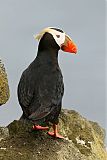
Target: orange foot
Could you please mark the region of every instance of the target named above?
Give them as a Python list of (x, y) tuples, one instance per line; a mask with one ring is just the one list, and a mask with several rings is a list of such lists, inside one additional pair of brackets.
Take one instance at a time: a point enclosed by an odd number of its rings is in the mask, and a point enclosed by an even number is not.
[(44, 127), (39, 125), (35, 125), (31, 128), (34, 130), (48, 130), (50, 128), (48, 127)]
[(56, 134), (53, 132), (48, 132), (48, 136), (49, 135), (56, 138), (64, 139), (65, 138), (61, 135), (57, 133)]
[(55, 124), (53, 124), (53, 132), (48, 132), (48, 136), (49, 135), (56, 138), (64, 139), (64, 137), (58, 133), (58, 126)]

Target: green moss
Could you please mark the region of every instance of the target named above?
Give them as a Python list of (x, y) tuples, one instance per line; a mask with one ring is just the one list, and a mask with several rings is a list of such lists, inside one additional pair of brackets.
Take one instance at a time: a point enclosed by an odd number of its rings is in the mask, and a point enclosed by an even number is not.
[(9, 90), (8, 82), (7, 78), (7, 74), (6, 73), (3, 64), (2, 66), (0, 62), (0, 105), (1, 105), (7, 102), (9, 98), (10, 95)]
[[(95, 146), (96, 145), (104, 147), (104, 143), (101, 138), (103, 136), (104, 138), (104, 132), (99, 125), (93, 122), (94, 123), (91, 123), (81, 116), (75, 111), (62, 110), (62, 112), (60, 116), (60, 120), (61, 132), (62, 134), (69, 138), (69, 140), (73, 140), (72, 141), (77, 148), (78, 148), (80, 152), (86, 156), (90, 156), (91, 155), (93, 150), (93, 146)], [(97, 136), (99, 140), (99, 143), (98, 141), (96, 142), (95, 136)], [(83, 141), (83, 145), (82, 143)], [(97, 145), (96, 144), (97, 142)]]
[(28, 122), (22, 121), (15, 121), (11, 123), (8, 127), (10, 135), (7, 139), (1, 141), (0, 143), (0, 147), (5, 148), (7, 149), (3, 150), (0, 149), (0, 159), (7, 160), (11, 160), (9, 159), (16, 160), (28, 160), (26, 159), (33, 160), (63, 160), (106, 160), (107, 158), (106, 152), (104, 148), (104, 144), (101, 137), (105, 133), (101, 132), (102, 135), (99, 135), (99, 131), (101, 130), (103, 131), (99, 125), (96, 130), (91, 123), (74, 111), (62, 110), (59, 121), (59, 129), (61, 133), (63, 136), (68, 137), (68, 140), (56, 139), (49, 136), (46, 131), (33, 131), (33, 133), (31, 129), (32, 125)]

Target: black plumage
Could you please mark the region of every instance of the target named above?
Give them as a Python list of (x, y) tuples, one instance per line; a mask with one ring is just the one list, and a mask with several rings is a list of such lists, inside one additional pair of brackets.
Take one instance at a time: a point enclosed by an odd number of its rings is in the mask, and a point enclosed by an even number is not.
[(58, 124), (58, 117), (60, 113), (61, 109), (62, 99), (64, 91), (63, 79), (61, 71), (58, 64), (58, 52), (60, 48), (56, 42), (51, 34), (46, 32), (41, 39), (39, 43), (38, 51), (37, 56), (35, 59), (28, 67), (23, 73), (19, 82), (18, 87), (18, 99), (21, 107), (23, 111), (23, 118), (25, 118), (30, 120), (36, 124), (39, 124), (46, 121), (47, 122), (51, 122), (54, 124)]

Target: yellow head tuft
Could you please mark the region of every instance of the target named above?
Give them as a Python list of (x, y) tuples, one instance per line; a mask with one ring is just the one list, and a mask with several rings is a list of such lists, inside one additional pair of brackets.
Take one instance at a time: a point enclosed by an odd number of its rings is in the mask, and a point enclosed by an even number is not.
[(44, 29), (38, 34), (33, 36), (35, 40), (36, 39), (39, 41), (46, 32), (50, 32), (52, 30), (51, 27), (49, 27)]

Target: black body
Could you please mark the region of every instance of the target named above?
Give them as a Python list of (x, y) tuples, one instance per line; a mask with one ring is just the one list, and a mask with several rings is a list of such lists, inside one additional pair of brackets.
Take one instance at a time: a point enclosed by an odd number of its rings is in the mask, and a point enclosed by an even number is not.
[(23, 73), (20, 80), (18, 87), (18, 96), (19, 104), (20, 104), (23, 111), (23, 117), (28, 119), (32, 121), (36, 124), (47, 121), (56, 124), (58, 123), (58, 117), (60, 113), (61, 109), (62, 98), (64, 90), (63, 79), (58, 63), (58, 52), (60, 48), (55, 41), (52, 35), (48, 33), (45, 33), (43, 37), (41, 39), (39, 44), (37, 56), (36, 58)]

